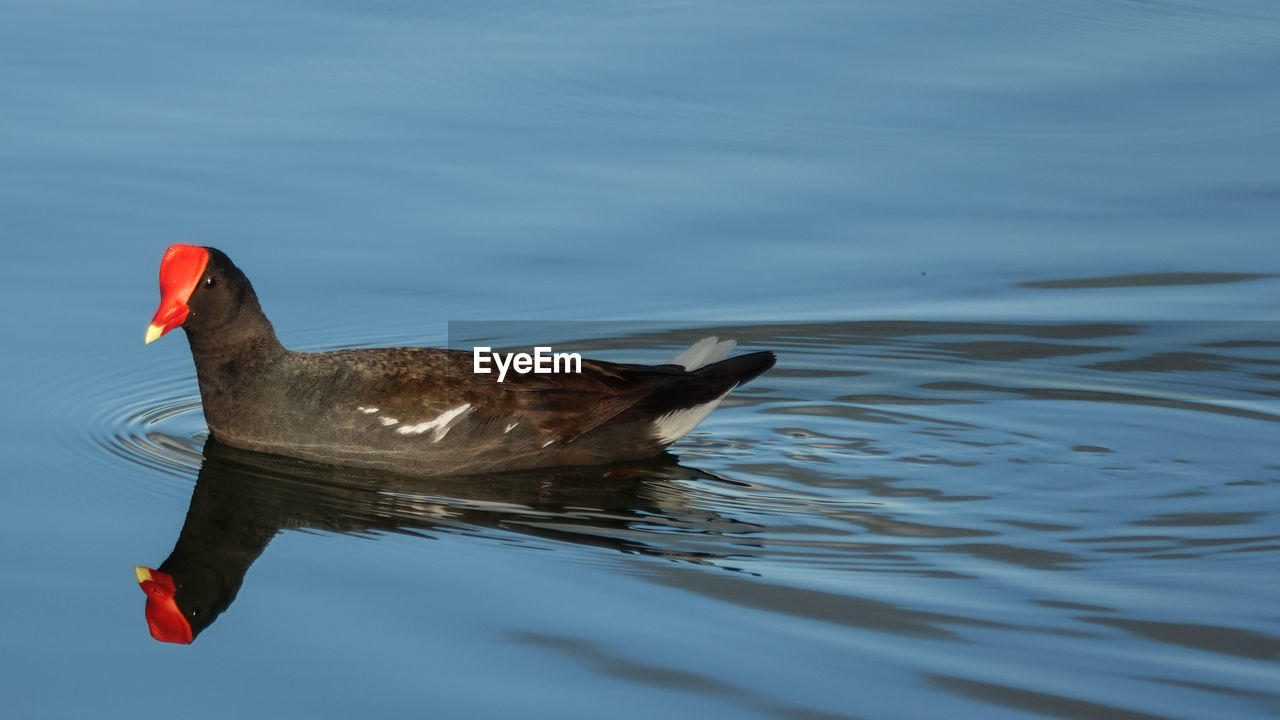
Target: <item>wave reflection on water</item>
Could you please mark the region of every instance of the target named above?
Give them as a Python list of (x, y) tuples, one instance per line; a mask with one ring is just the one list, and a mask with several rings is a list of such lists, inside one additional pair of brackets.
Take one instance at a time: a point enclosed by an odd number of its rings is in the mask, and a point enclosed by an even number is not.
[[(1271, 577), (1280, 543), (1275, 507), (1280, 467), (1266, 455), (1280, 417), (1280, 334), (1272, 323), (1129, 323), (861, 322), (711, 327), (580, 338), (557, 343), (597, 354), (648, 361), (668, 356), (704, 334), (734, 337), (747, 349), (770, 348), (780, 354), (778, 368), (733, 395), (698, 431), (672, 448), (683, 465), (626, 479), (623, 493), (616, 478), (564, 484), (554, 480), (439, 484), (426, 493), (389, 485), (364, 496), (382, 523), (338, 523), (300, 517), (273, 526), (377, 536), (384, 530), (445, 532), (551, 550), (580, 545), (610, 548), (645, 561), (604, 565), (745, 612), (765, 612), (777, 620), (813, 622), (847, 634), (851, 650), (899, 663), (940, 692), (1015, 709), (1074, 717), (1130, 717), (1128, 712), (1183, 717), (1182, 702), (1237, 709), (1274, 706), (1269, 670), (1280, 656)], [(96, 416), (109, 431), (97, 440), (115, 456), (144, 468), (139, 484), (161, 475), (192, 476), (204, 436), (193, 382), (188, 378), (147, 385), (147, 402), (129, 404), (102, 397)], [(333, 492), (266, 472), (274, 494), (288, 486), (322, 506), (315, 517), (358, 516), (347, 491)], [(518, 631), (511, 639), (586, 661), (581, 643)], [(973, 660), (957, 668), (958, 651)]]

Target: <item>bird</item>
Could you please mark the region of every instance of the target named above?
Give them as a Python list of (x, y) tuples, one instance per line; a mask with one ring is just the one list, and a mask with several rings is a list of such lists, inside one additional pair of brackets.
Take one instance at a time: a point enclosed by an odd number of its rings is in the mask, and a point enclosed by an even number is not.
[(602, 464), (655, 457), (708, 416), (732, 390), (769, 370), (777, 361), (773, 352), (761, 351), (730, 357), (735, 341), (704, 337), (665, 365), (639, 365), (584, 359), (559, 365), (559, 372), (529, 372), (508, 357), (509, 372), (500, 380), (497, 372), (479, 372), (478, 351), (416, 347), (365, 348), (302, 352), (283, 347), (246, 274), (217, 248), (175, 243), (166, 250), (159, 269), (160, 304), (144, 335), (147, 345), (179, 326), (185, 331), (195, 367), (204, 418), (211, 437), (227, 446), (324, 464), (376, 470), (421, 477)]
[(145, 619), (154, 640), (189, 645), (235, 602), (251, 566), (283, 530), (369, 536), (393, 531), (430, 538), (442, 532), (539, 538), (680, 562), (705, 562), (722, 557), (708, 547), (686, 548), (679, 542), (663, 543), (646, 534), (644, 527), (700, 533), (704, 536), (760, 530), (759, 526), (725, 517), (698, 502), (682, 487), (683, 481), (734, 482), (676, 461), (671, 455), (610, 465), (545, 468), (524, 471), (422, 478), (318, 464), (231, 448), (208, 438), (180, 532), (170, 555), (156, 568), (135, 565), (134, 574), (145, 596)]

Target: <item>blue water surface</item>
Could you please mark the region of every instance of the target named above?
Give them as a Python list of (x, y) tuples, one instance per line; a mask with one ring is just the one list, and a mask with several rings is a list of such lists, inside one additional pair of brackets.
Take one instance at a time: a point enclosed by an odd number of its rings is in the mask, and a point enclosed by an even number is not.
[[(308, 717), (399, 716), (898, 718), (1254, 718), (1278, 715), (1280, 463), (1274, 450), (1280, 398), (1280, 124), (1280, 8), (1271, 2), (660, 2), (65, 2), (9, 2), (0, 31), (1, 398), (0, 680), (7, 717)], [(247, 272), (286, 345), (305, 349), (452, 342), (450, 322), (505, 321), (504, 341), (527, 342), (528, 320), (567, 323), (560, 341), (608, 359), (659, 363), (702, 335), (736, 336), (744, 350), (774, 349), (780, 362), (672, 449), (680, 462), (602, 488), (554, 479), (321, 491), (284, 471), (245, 484), (202, 453), (205, 435), (189, 353), (180, 332), (144, 348), (162, 250), (177, 241), (220, 246)], [(159, 565), (210, 488), (232, 526), (277, 533), (251, 564), (234, 604), (188, 647), (149, 638), (132, 565)]]

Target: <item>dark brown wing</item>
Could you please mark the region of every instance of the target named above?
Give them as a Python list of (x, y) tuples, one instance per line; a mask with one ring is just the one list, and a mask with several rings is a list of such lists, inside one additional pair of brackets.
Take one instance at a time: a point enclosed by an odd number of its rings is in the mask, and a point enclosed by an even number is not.
[[(508, 372), (501, 383), (497, 373), (475, 373), (471, 352), (422, 348), (392, 348), (373, 350), (351, 350), (312, 354), (303, 361), (316, 366), (326, 386), (351, 388), (342, 400), (334, 398), (334, 405), (352, 406), (347, 411), (370, 411), (369, 423), (397, 421), (399, 428), (427, 421), (466, 406), (465, 414), (460, 413), (455, 428), (458, 435), (491, 433), (517, 425), (538, 431), (529, 437), (562, 446), (613, 422), (647, 422), (671, 412), (715, 400), (736, 385), (755, 377), (773, 364), (773, 353), (757, 353), (735, 357), (690, 372), (679, 365), (646, 366), (583, 359), (580, 372), (544, 374)], [(332, 377), (332, 372), (339, 372), (345, 377)]]

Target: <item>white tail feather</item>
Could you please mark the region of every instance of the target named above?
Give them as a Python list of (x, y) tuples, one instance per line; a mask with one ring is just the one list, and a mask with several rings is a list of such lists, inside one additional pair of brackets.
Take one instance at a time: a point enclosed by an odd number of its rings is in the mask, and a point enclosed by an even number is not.
[(703, 404), (670, 412), (654, 420), (654, 432), (660, 442), (668, 445), (688, 433), (718, 407), (733, 388), (715, 399)]
[(718, 337), (710, 336), (698, 341), (672, 359), (669, 363), (683, 366), (687, 370), (694, 370), (727, 358), (736, 346), (736, 340), (730, 339), (720, 341)]

